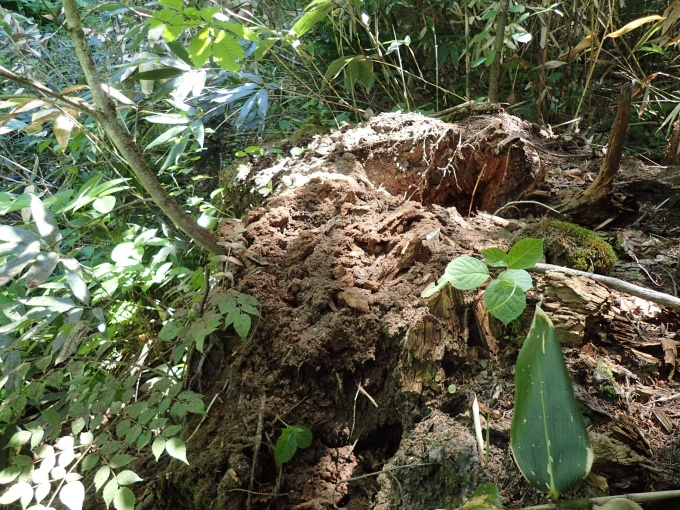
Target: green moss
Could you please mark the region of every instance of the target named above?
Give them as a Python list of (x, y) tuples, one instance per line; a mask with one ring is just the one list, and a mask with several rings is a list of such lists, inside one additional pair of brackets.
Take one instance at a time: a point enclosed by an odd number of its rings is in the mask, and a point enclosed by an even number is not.
[(294, 132), (290, 138), (290, 143), (296, 146), (301, 145), (305, 145), (312, 141), (313, 137), (317, 135), (322, 135), (328, 132), (328, 129), (317, 124), (311, 123), (304, 123)]
[(528, 237), (544, 239), (544, 251), (547, 262), (575, 269), (603, 274), (608, 274), (613, 270), (617, 257), (612, 247), (595, 233), (587, 229), (571, 223), (562, 221), (546, 220), (527, 227), (520, 232), (515, 241)]

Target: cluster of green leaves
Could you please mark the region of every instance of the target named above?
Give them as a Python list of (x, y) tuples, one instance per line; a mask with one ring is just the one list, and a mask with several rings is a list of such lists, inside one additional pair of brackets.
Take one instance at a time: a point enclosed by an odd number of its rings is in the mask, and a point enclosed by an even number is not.
[(261, 317), (258, 300), (253, 296), (241, 293), (233, 289), (215, 291), (210, 298), (210, 305), (201, 316), (194, 313), (178, 314), (166, 322), (159, 334), (161, 340), (169, 342), (176, 338), (184, 339), (181, 343), (174, 348), (173, 359), (177, 363), (183, 358), (187, 349), (193, 346), (200, 352), (204, 352), (204, 344), (205, 338), (216, 330), (232, 326), (242, 340), (246, 341), (252, 322), (252, 317)]
[(526, 293), (533, 285), (531, 276), (526, 270), (542, 260), (543, 256), (543, 239), (526, 238), (516, 243), (507, 253), (496, 247), (480, 250), (485, 262), (469, 256), (458, 257), (447, 266), (444, 273), (436, 284), (431, 284), (422, 292), (422, 297), (429, 297), (449, 284), (459, 290), (472, 290), (484, 284), (490, 277), (489, 267), (498, 268), (506, 268), (486, 288), (484, 294), (485, 303), (490, 313), (507, 325), (522, 314), (526, 307)]

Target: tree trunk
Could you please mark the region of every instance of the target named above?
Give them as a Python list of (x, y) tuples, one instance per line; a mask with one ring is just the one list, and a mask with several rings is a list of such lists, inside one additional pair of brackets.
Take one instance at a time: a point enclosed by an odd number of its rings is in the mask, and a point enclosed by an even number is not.
[(115, 105), (102, 88), (102, 83), (88, 46), (75, 0), (64, 0), (63, 5), (69, 31), (80, 63), (91, 91), (96, 112), (92, 116), (101, 125), (150, 197), (175, 225), (200, 246), (213, 254), (221, 254), (225, 251), (217, 242), (216, 238), (207, 230), (199, 225), (176, 201), (164, 188), (139, 147), (118, 121)]

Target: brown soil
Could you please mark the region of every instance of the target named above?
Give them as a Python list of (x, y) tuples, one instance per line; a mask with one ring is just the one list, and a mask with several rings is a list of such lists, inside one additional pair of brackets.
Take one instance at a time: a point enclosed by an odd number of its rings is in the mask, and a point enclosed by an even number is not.
[[(215, 335), (201, 374), (201, 390), (215, 402), (195, 436), (188, 442), (190, 467), (175, 465), (155, 481), (147, 507), (214, 509), (456, 509), (480, 483), (496, 482), (507, 508), (546, 501), (521, 478), (507, 447), (513, 400), (513, 365), (520, 342), (517, 329), (505, 329), (487, 316), (477, 294), (445, 290), (429, 301), (419, 296), (428, 283), (436, 280), (451, 259), (493, 246), (506, 247), (520, 222), (487, 215), (511, 201), (525, 199), (548, 203), (560, 188), (587, 184), (598, 161), (582, 140), (557, 137), (505, 114), (475, 117), (455, 125), (411, 114), (379, 116), (365, 125), (318, 138), (305, 156), (254, 176), (252, 183), (274, 181), (275, 193), (262, 208), (250, 211), (241, 225), (223, 224), (224, 236), (246, 226), (247, 251), (237, 254), (244, 266), (236, 275), (238, 290), (258, 297), (263, 317), (244, 344), (230, 331)], [(536, 275), (537, 291), (530, 295), (529, 315), (540, 291), (546, 296), (545, 309), (554, 316), (565, 338), (565, 352), (598, 456), (591, 477), (565, 496), (601, 495), (677, 488), (680, 481), (680, 445), (676, 443), (679, 387), (675, 367), (679, 312), (613, 292), (593, 282)], [(641, 187), (640, 167), (627, 161), (616, 192), (622, 196), (643, 193), (607, 224), (623, 249), (616, 275), (667, 292), (673, 292), (679, 232), (677, 187)], [(281, 467), (274, 461), (273, 446), (285, 424), (307, 426), (314, 434), (313, 444)], [(487, 463), (478, 456), (469, 406), (476, 395), (489, 422), (491, 450)], [(517, 204), (498, 214), (526, 218), (548, 211), (534, 204)], [(660, 180), (648, 168), (643, 182)]]

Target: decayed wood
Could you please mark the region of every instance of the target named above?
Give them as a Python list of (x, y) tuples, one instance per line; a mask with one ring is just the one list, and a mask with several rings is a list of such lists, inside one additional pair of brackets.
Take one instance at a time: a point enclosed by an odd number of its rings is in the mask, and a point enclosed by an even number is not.
[(680, 309), (680, 299), (676, 297), (632, 284), (615, 278), (549, 264), (537, 264), (529, 270), (531, 271), (545, 273), (554, 271), (572, 275), (584, 276), (603, 284), (612, 289), (616, 290), (650, 301), (676, 309)]

